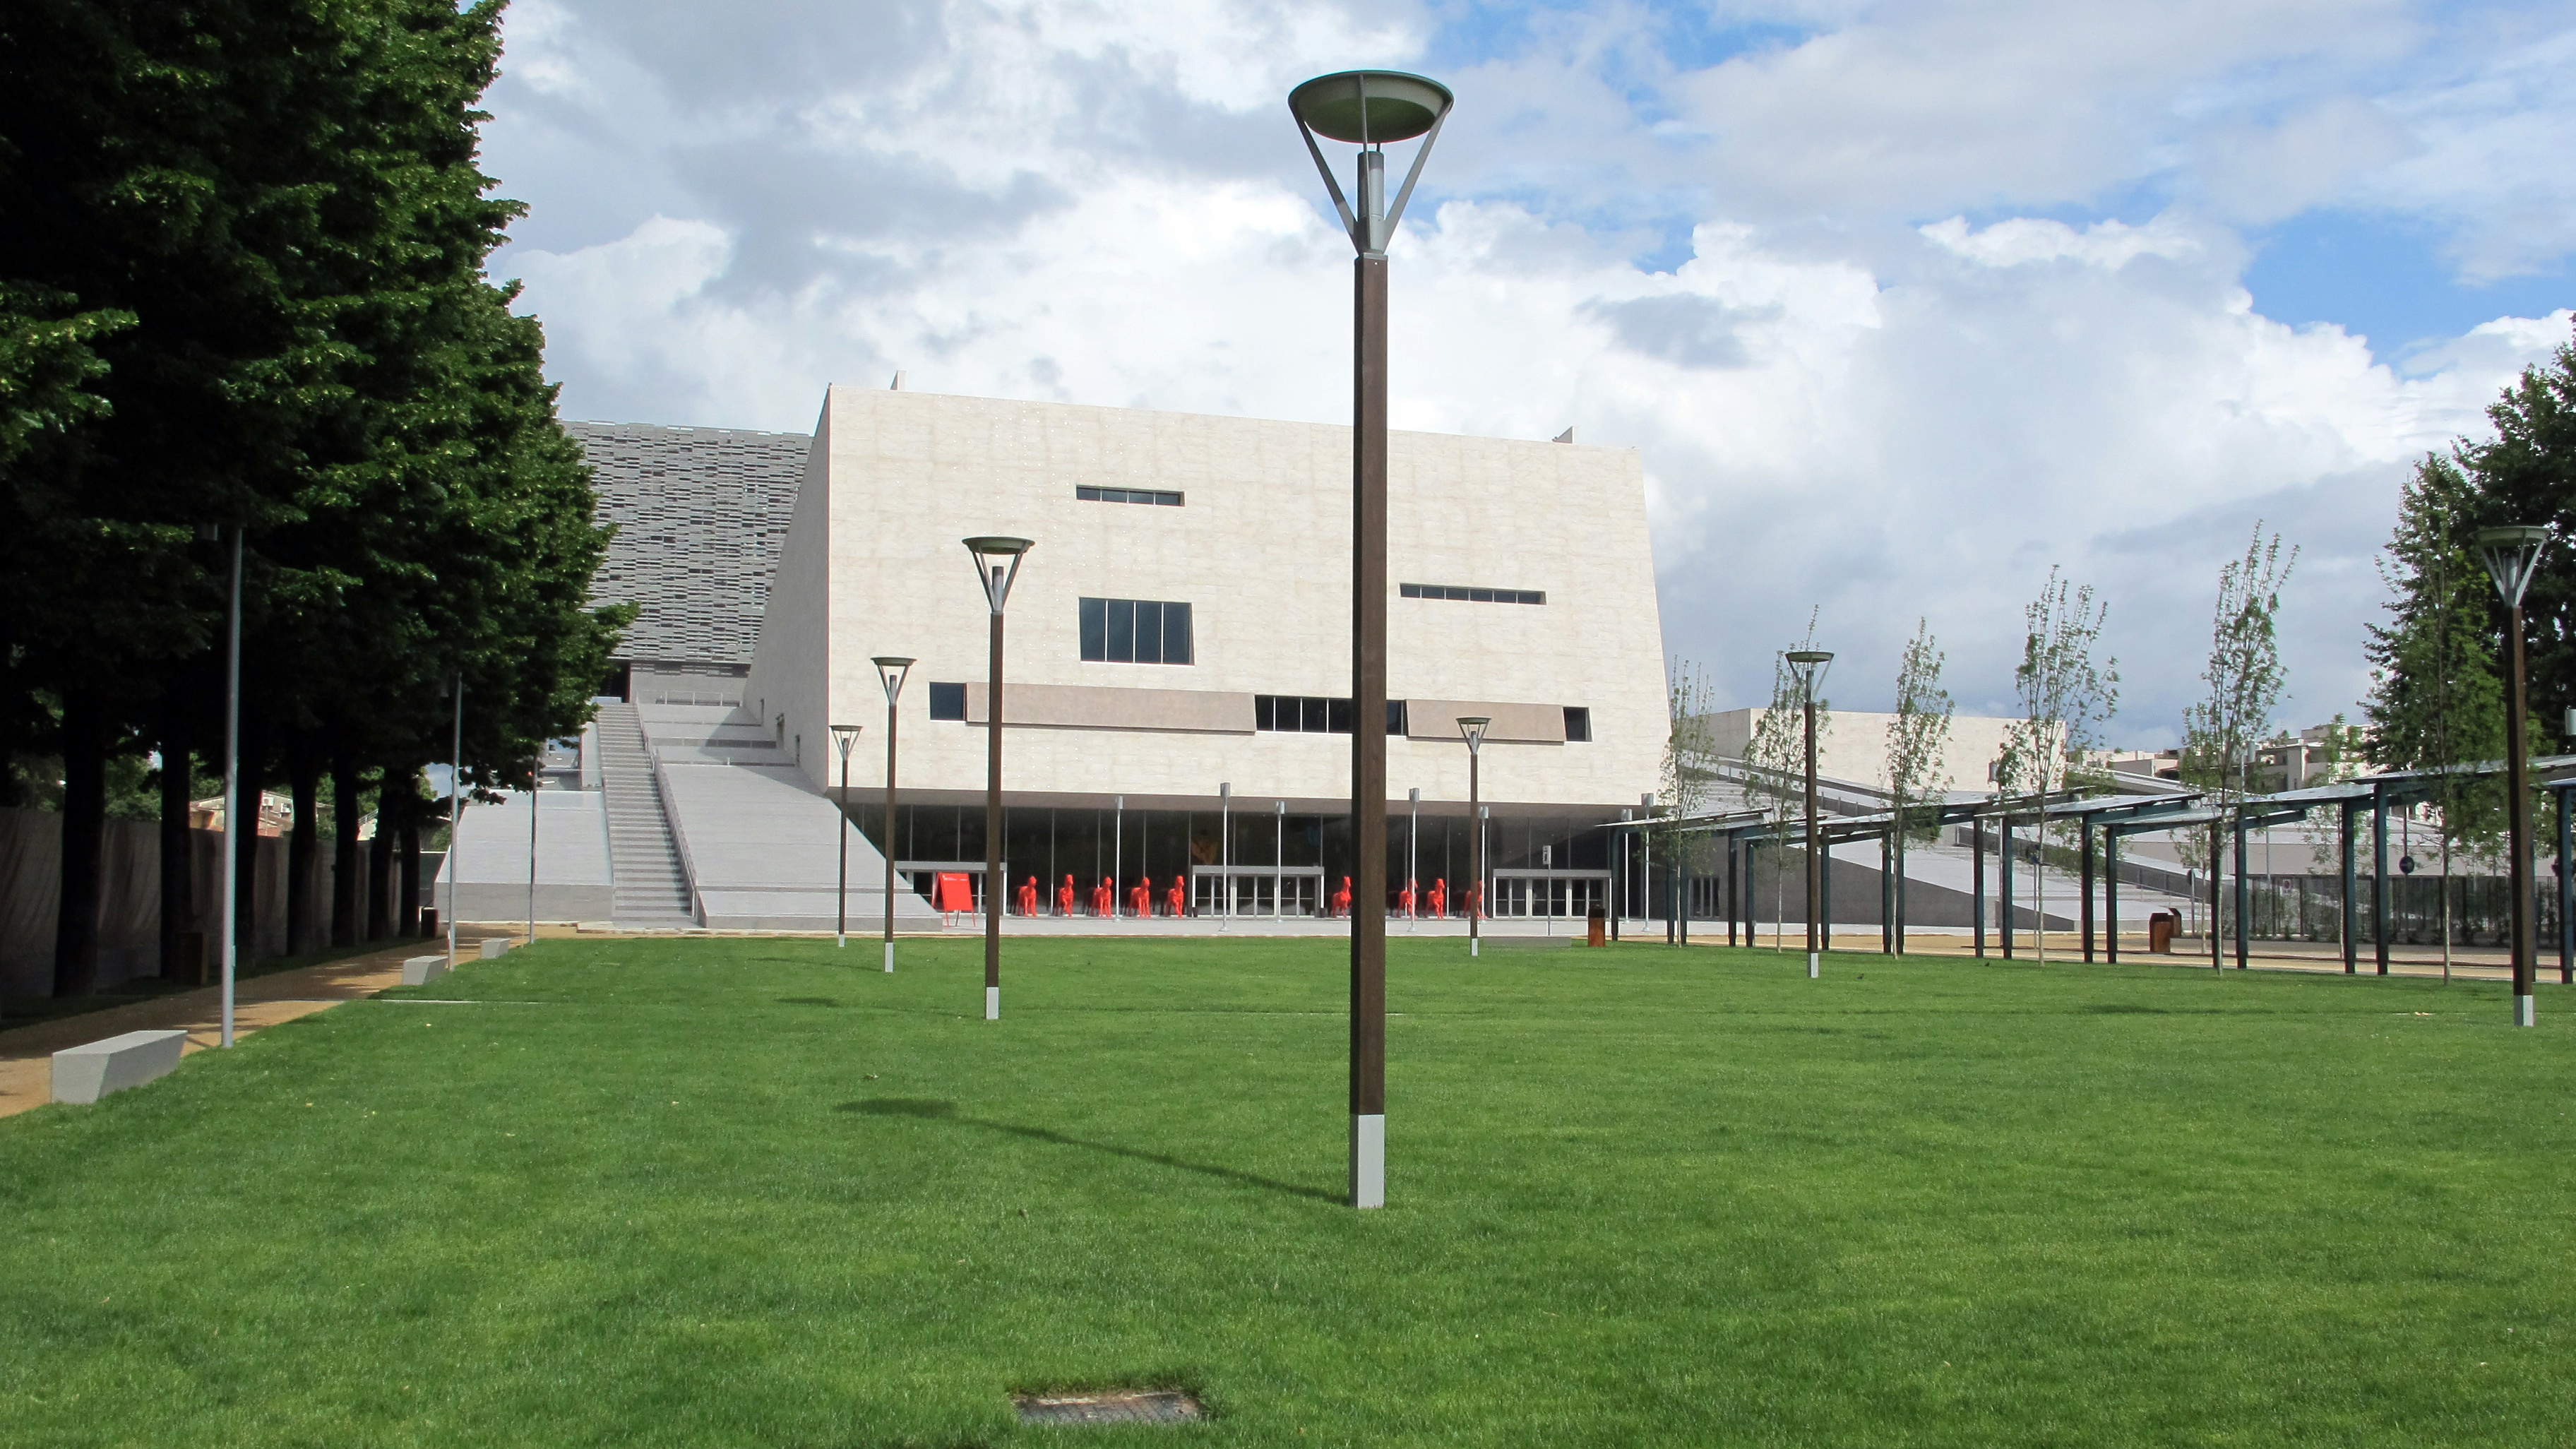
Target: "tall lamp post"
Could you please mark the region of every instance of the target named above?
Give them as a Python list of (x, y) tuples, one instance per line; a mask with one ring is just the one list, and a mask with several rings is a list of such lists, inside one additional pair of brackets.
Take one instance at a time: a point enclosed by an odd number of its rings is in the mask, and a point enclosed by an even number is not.
[(1816, 691), (1834, 656), (1830, 651), (1792, 650), (1784, 655), (1798, 679), (1803, 713), (1805, 756), (1805, 810), (1808, 828), (1807, 952), (1810, 979), (1819, 978), (1821, 973), (1822, 908), (1824, 872), (1827, 867), (1818, 807)]
[[(239, 758), (243, 531), (237, 524), (232, 531), (227, 621), (224, 790), (221, 880), (220, 1001), (220, 1046), (234, 1046), (239, 923), (238, 856), (242, 827)], [(256, 833), (256, 818), (250, 828)]]
[(2526, 668), (2522, 600), (2550, 531), (2542, 526), (2502, 526), (2479, 531), (2478, 548), (2507, 608), (2507, 752), (2514, 1020), (2519, 1027), (2535, 1025), (2533, 900), (2534, 878), (2526, 755)]
[(985, 1020), (998, 1020), (1000, 988), (1000, 923), (1008, 886), (1002, 877), (1003, 809), (1002, 802), (1004, 617), (1007, 599), (1025, 554), (1034, 546), (1030, 539), (1007, 536), (977, 536), (963, 540), (971, 555), (990, 609), (987, 716), (988, 733), (987, 846), (984, 880), (985, 947)]
[(896, 829), (897, 703), (914, 658), (877, 655), (873, 660), (886, 696), (888, 725), (883, 828), (884, 854), (883, 943), (883, 969), (887, 974), (894, 971), (894, 942)]
[(1490, 717), (1457, 717), (1456, 722), (1470, 750), (1470, 884), (1467, 899), (1471, 958), (1480, 953), (1479, 917), (1483, 903), (1484, 874), (1482, 816), (1480, 797), (1480, 757), (1481, 743), (1491, 723)]
[[(1445, 85), (1399, 72), (1351, 71), (1314, 78), (1293, 89), (1289, 106), (1355, 248), (1353, 647), (1353, 819), (1358, 890), (1351, 922), (1350, 1202), (1357, 1209), (1384, 1206), (1384, 1001), (1386, 842), (1385, 836), (1387, 441), (1387, 245), (1455, 98)], [(1317, 135), (1358, 146), (1356, 215), (1315, 140)], [(1422, 137), (1404, 185), (1389, 204), (1382, 144)]]
[(862, 727), (854, 724), (832, 724), (828, 728), (840, 760), (840, 791), (836, 802), (838, 850), (838, 865), (836, 899), (836, 948), (845, 948), (847, 943), (847, 885), (848, 841), (851, 824), (849, 816), (849, 760)]
[(451, 757), (451, 778), (448, 851), (442, 864), (448, 879), (446, 946), (449, 969), (453, 970), (458, 956), (458, 928), (456, 919), (461, 881), (458, 870), (461, 853), (461, 742), (464, 689), (461, 672), (452, 675), (451, 686), (455, 701)]

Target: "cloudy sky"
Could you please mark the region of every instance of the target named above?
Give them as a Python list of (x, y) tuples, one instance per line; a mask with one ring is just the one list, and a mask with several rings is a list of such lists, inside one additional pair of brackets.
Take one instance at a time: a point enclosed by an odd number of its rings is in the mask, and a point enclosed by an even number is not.
[(545, 322), (568, 417), (807, 431), (831, 381), (969, 394), (1325, 421), (1347, 420), (1348, 251), (1282, 102), (1296, 80), (1357, 65), (1414, 69), (1449, 82), (1460, 100), (1394, 248), (1394, 418), (1400, 427), (1638, 447), (1649, 487), (1668, 652), (1706, 665), (1732, 703), (1767, 698), (1770, 661), (1817, 609), (1842, 705), (1885, 708), (1903, 635), (1927, 617), (1964, 710), (2005, 711), (2023, 607), (2056, 564), (2104, 596), (2125, 686), (2116, 739), (2169, 744), (2206, 653), (2215, 574), (2261, 520), (2303, 551), (2284, 604), (2292, 725), (2351, 710), (2368, 685), (2358, 643), (2381, 598), (2373, 560), (2410, 461), (2484, 425), (2483, 408), (2514, 373), (2568, 340), (2576, 285), (2576, 14), (2553, 2), (2435, 5), (2383, 0), (1802, 0), (1581, 6), (1147, 0), (515, 0), (486, 165), (531, 211), (496, 262)]

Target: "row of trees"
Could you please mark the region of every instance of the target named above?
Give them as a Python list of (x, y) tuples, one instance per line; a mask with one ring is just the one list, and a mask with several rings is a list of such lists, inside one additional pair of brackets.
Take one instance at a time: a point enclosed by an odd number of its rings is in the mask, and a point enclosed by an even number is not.
[[(163, 946), (211, 904), (190, 900), (185, 811), (223, 749), (223, 640), (231, 546), (244, 542), (242, 760), (245, 802), (280, 781), (295, 801), (287, 877), (290, 950), (315, 947), (323, 782), (331, 787), (337, 943), (392, 932), (392, 851), (442, 814), (421, 786), (423, 764), (446, 758), (451, 688), (466, 692), (465, 776), (475, 786), (526, 783), (538, 743), (578, 728), (625, 616), (588, 606), (589, 582), (605, 549), (579, 450), (556, 423), (539, 328), (482, 269), (517, 211), (477, 167), (477, 101), (496, 73), (500, 0), (14, 0), (0, 29), (0, 381), (0, 748), (12, 762), (9, 804), (22, 803), (29, 758), (60, 779), (63, 865), (54, 990), (91, 990), (97, 963), (100, 847), (112, 762), (153, 754), (163, 831)], [(379, 816), (373, 860), (361, 861), (359, 820)], [(240, 939), (256, 941), (246, 869)], [(232, 831), (247, 860), (257, 834)]]

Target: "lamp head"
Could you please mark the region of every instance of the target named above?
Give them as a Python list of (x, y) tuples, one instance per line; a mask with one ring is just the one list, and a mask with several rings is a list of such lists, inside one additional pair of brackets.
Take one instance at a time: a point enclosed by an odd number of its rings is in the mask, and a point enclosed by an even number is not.
[(1783, 655), (1799, 682), (1803, 699), (1813, 699), (1817, 688), (1821, 683), (1834, 657), (1832, 652), (1809, 649), (1790, 650)]
[(898, 699), (911, 667), (916, 661), (911, 657), (875, 656), (872, 662), (877, 671), (889, 705), (894, 705)]
[[(1421, 76), (1395, 71), (1349, 71), (1313, 78), (1296, 87), (1288, 98), (1292, 113), (1356, 248), (1363, 256), (1382, 256), (1454, 100), (1446, 86)], [(1328, 139), (1359, 145), (1357, 214), (1345, 196), (1315, 140), (1318, 133)], [(1402, 187), (1390, 206), (1385, 193), (1384, 144), (1423, 137)]]
[(2508, 609), (2518, 609), (2550, 532), (2545, 526), (2516, 525), (2484, 528), (2476, 535), (2479, 552)]
[(1003, 612), (1020, 563), (1035, 544), (1030, 539), (1010, 536), (975, 536), (962, 540), (974, 558), (979, 578), (992, 612), (997, 615)]
[(1472, 753), (1480, 752), (1481, 743), (1491, 723), (1490, 716), (1457, 717), (1456, 722)]
[(863, 727), (855, 724), (833, 724), (828, 727), (833, 740), (845, 762)]

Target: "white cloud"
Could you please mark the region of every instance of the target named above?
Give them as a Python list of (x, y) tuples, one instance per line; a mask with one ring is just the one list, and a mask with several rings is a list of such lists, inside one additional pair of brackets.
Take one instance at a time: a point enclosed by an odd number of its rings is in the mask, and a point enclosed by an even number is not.
[[(1914, 616), (1929, 616), (1970, 706), (2005, 698), (2020, 608), (2054, 562), (2103, 587), (2129, 686), (2121, 734), (2161, 738), (2194, 686), (2215, 572), (2260, 516), (2306, 547), (2285, 624), (2300, 719), (2347, 709), (2360, 687), (2359, 626), (2378, 596), (2369, 563), (2409, 460), (2467, 430), (2510, 374), (2567, 337), (2568, 319), (2501, 320), (2392, 363), (2335, 326), (2288, 327), (2256, 313), (2244, 288), (2244, 220), (2380, 187), (2394, 207), (2475, 209), (2473, 167), (2444, 194), (2417, 171), (2437, 155), (2478, 155), (2521, 177), (2504, 59), (2464, 60), (2448, 89), (2360, 95), (2355, 81), (2422, 38), (2393, 3), (2073, 7), (2029, 1), (1800, 12), (1813, 37), (1694, 71), (1659, 52), (1650, 13), (1611, 9), (1537, 17), (1529, 46), (1453, 72), (1462, 108), (1395, 250), (1395, 419), (1398, 426), (1639, 446), (1647, 471), (1670, 644), (1749, 696), (1814, 603), (1845, 659), (1836, 683), (1859, 706), (1877, 702)], [(766, 75), (703, 17), (525, 0), (510, 22), (512, 80), (494, 97), (496, 168), (540, 211), (507, 265), (525, 278), (572, 415), (805, 429), (828, 382), (878, 383), (900, 366), (920, 389), (1338, 421), (1347, 410), (1347, 253), (1278, 99), (1302, 75), (1355, 62), (1421, 65), (1437, 29), (1409, 7), (912, 3), (867, 14), (883, 43), (845, 75), (799, 51)], [(736, 32), (806, 49), (861, 23), (831, 10), (740, 8)], [(2139, 221), (2084, 216), (2076, 202), (2182, 169), (2189, 179)], [(1660, 271), (1632, 259), (1680, 216)]]

